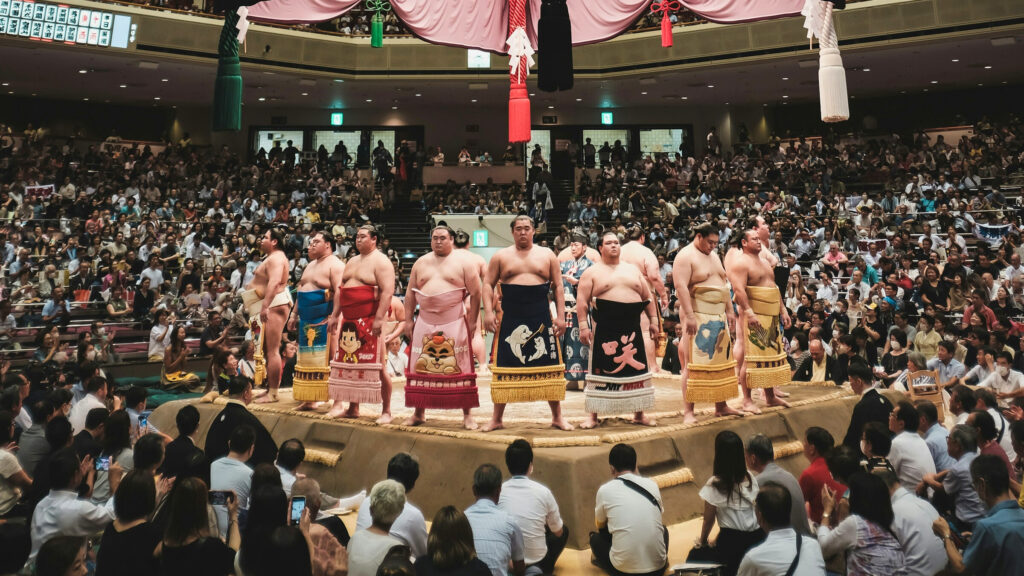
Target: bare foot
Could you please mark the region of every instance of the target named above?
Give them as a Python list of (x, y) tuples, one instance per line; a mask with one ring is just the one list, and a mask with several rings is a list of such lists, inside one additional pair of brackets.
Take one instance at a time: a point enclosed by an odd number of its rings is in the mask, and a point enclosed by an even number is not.
[(468, 430), (475, 430), (479, 429), (479, 425), (471, 415), (468, 414), (464, 416), (464, 428)]
[(392, 415), (389, 413), (383, 413), (375, 422), (382, 425), (390, 424), (393, 419)]
[(503, 429), (503, 423), (500, 421), (491, 420), (490, 422), (481, 428), (481, 432), (487, 432), (500, 429)]
[(656, 420), (642, 413), (637, 413), (631, 421), (631, 422), (638, 425), (654, 427), (657, 426)]
[(348, 409), (344, 411), (341, 415), (342, 418), (350, 419), (354, 419), (359, 417), (359, 408), (354, 406), (350, 405)]
[(686, 411), (683, 415), (684, 420), (683, 421), (684, 424), (694, 424), (699, 422), (692, 411)]
[(599, 421), (595, 415), (589, 415), (587, 420), (580, 424), (580, 429), (591, 429), (595, 428), (599, 425)]
[(331, 418), (340, 418), (344, 417), (345, 411), (343, 406), (341, 402), (337, 402), (333, 408), (327, 413), (327, 416)]
[(766, 403), (769, 406), (778, 406), (786, 408), (790, 407), (790, 404), (784, 400), (778, 397), (778, 393), (776, 393), (775, 397), (768, 400)]
[(785, 398), (790, 396), (790, 393), (783, 391), (779, 389), (775, 389), (775, 396), (778, 398)]
[(318, 403), (314, 402), (304, 402), (294, 409), (300, 411), (305, 411), (314, 410), (317, 406)]
[(716, 407), (715, 414), (714, 412), (715, 417), (732, 416), (739, 416), (741, 417), (745, 415), (745, 412), (734, 409), (726, 404), (725, 406), (720, 409)]
[(552, 420), (551, 426), (558, 429), (565, 431), (571, 431), (575, 428), (563, 418), (565, 417), (561, 417)]
[(425, 418), (414, 415), (405, 420), (403, 424), (406, 426), (417, 426), (421, 425), (425, 423)]
[(254, 402), (258, 404), (264, 404), (275, 403), (279, 401), (277, 395), (268, 393), (264, 395), (257, 398)]
[(741, 408), (742, 411), (751, 414), (761, 414), (760, 408), (756, 405), (752, 399), (744, 399)]

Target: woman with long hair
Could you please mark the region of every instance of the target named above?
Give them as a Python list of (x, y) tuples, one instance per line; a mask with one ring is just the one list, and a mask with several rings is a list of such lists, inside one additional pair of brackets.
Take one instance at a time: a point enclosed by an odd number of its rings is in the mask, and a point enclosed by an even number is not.
[(962, 313), (968, 304), (966, 293), (967, 285), (967, 281), (965, 277), (962, 273), (958, 273), (953, 276), (953, 284), (948, 288), (947, 295), (947, 310), (951, 313)]
[(414, 565), (417, 576), (488, 576), (490, 571), (487, 565), (477, 557), (472, 530), (469, 522), (464, 513), (454, 506), (446, 506), (437, 512), (433, 519), (427, 543), (427, 554), (417, 559)]
[(185, 325), (179, 324), (172, 327), (170, 343), (165, 352), (161, 377), (161, 384), (164, 389), (190, 389), (197, 386), (200, 382), (198, 375), (185, 371), (188, 354), (188, 348), (185, 341), (186, 335)]
[(893, 383), (907, 368), (907, 335), (903, 330), (895, 329), (889, 335), (889, 346), (888, 351), (883, 357), (881, 363), (881, 370), (877, 370), (876, 374), (883, 382), (886, 388), (890, 387)]
[(84, 537), (64, 536), (55, 536), (42, 544), (35, 561), (35, 576), (86, 576), (89, 572), (87, 561), (87, 541)]
[(741, 438), (735, 433), (726, 429), (715, 437), (715, 454), (713, 464), (713, 475), (699, 492), (700, 497), (705, 501), (702, 527), (697, 548), (708, 546), (708, 538), (716, 520), (719, 525), (719, 535), (714, 548), (714, 557), (724, 565), (723, 575), (734, 576), (746, 551), (763, 540), (765, 536), (758, 523), (754, 503), (758, 490), (758, 485), (754, 477), (746, 469), (744, 448)]
[(995, 300), (989, 303), (989, 307), (993, 310), (997, 317), (1015, 316), (1018, 310), (1007, 289), (1002, 285), (998, 287)]
[(937, 311), (945, 312), (948, 311), (949, 298), (946, 284), (942, 279), (937, 266), (930, 264), (925, 268), (924, 280), (921, 285), (920, 290), (920, 299), (926, 305), (933, 305)]
[(802, 304), (801, 297), (805, 292), (805, 288), (802, 275), (799, 270), (792, 270), (790, 273), (785, 295), (785, 303), (788, 310), (794, 311)]
[(230, 380), (239, 373), (239, 364), (237, 359), (230, 349), (226, 348), (218, 348), (212, 356), (210, 366), (208, 370), (206, 386), (204, 387), (203, 394), (210, 392), (216, 386), (218, 392), (222, 394), (227, 391)]
[(160, 562), (160, 576), (179, 576), (183, 574), (194, 576), (226, 576), (235, 572), (235, 557), (241, 541), (237, 520), (239, 503), (232, 492), (227, 501), (229, 519), (227, 544), (209, 533), (208, 508), (208, 492), (206, 484), (198, 478), (186, 478), (177, 482), (169, 497), (166, 527), (162, 542), (162, 552)]
[(116, 464), (125, 472), (131, 471), (134, 467), (133, 453), (130, 434), (131, 422), (128, 414), (124, 409), (111, 412), (104, 423), (104, 428), (101, 453), (99, 459), (107, 459), (106, 469), (97, 469), (91, 498), (94, 503), (99, 504), (105, 503), (111, 495), (109, 468)]
[[(279, 474), (277, 486), (262, 479), (258, 486), (254, 486), (250, 500), (246, 524), (242, 540), (242, 545), (236, 558), (236, 575), (252, 575), (257, 573), (259, 567), (272, 559), (268, 554), (268, 542), (275, 529), (287, 525), (289, 514), (289, 499), (280, 485)], [(271, 468), (274, 468), (272, 464), (264, 463)]]
[[(905, 557), (900, 543), (892, 531), (894, 517), (888, 488), (883, 480), (875, 475), (864, 472), (856, 472), (848, 478), (849, 494), (849, 516), (839, 519), (838, 525), (832, 530), (825, 522), (817, 528), (818, 541), (826, 559), (840, 553), (846, 554), (847, 576), (903, 576), (907, 574)], [(826, 486), (822, 489), (822, 500), (824, 515), (831, 516), (840, 497)]]
[(122, 479), (114, 496), (115, 519), (104, 531), (98, 555), (96, 576), (131, 576), (141, 574), (154, 574), (159, 566), (155, 553), (161, 538), (159, 530), (149, 519), (156, 506), (156, 489), (152, 475), (145, 471), (135, 470), (130, 472)]

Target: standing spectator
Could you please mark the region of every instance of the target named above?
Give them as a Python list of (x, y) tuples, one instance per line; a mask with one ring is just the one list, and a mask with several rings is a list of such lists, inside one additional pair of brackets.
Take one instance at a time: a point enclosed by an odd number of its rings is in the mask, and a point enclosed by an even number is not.
[(905, 400), (898, 403), (890, 414), (889, 429), (894, 435), (889, 455), (889, 459), (903, 485), (915, 487), (919, 485), (925, 475), (934, 474), (936, 470), (929, 450), (924, 440), (917, 432), (920, 422), (920, 416), (914, 405)]
[[(419, 464), (410, 454), (399, 452), (389, 460), (385, 477), (390, 480), (394, 480), (402, 484), (406, 495), (401, 513), (390, 526), (390, 535), (409, 547), (414, 556), (420, 556), (426, 553), (427, 547), (427, 534), (424, 516), (420, 510), (408, 500), (408, 495), (414, 488), (419, 475)], [(370, 512), (370, 503), (368, 499), (364, 499), (359, 508), (356, 524), (356, 531), (368, 529), (373, 521)]]
[(889, 415), (893, 408), (891, 402), (879, 393), (873, 386), (871, 368), (864, 362), (854, 359), (849, 363), (848, 374), (849, 382), (854, 393), (860, 396), (860, 401), (855, 405), (843, 444), (854, 449), (858, 449), (864, 425), (872, 420), (888, 426)]
[(713, 475), (701, 489), (699, 494), (704, 503), (703, 523), (697, 547), (709, 546), (708, 538), (716, 520), (719, 525), (719, 534), (713, 550), (717, 560), (725, 565), (723, 574), (734, 575), (743, 556), (749, 549), (762, 541), (765, 535), (758, 525), (753, 503), (758, 491), (758, 483), (746, 468), (742, 441), (734, 432), (726, 430), (718, 433), (715, 439), (715, 454), (713, 466)]
[(909, 576), (933, 576), (946, 567), (946, 557), (942, 540), (936, 537), (932, 529), (932, 524), (940, 516), (933, 506), (925, 500), (916, 496), (901, 485), (896, 475), (889, 471), (878, 471), (873, 473), (884, 481), (889, 490), (894, 517), (892, 530), (902, 546)]
[[(196, 446), (194, 436), (197, 431), (200, 420), (200, 414), (194, 405), (185, 405), (177, 412), (175, 420), (179, 436), (166, 445), (164, 461), (160, 470), (165, 477), (177, 477), (188, 469), (189, 463), (199, 457), (205, 458), (201, 449)], [(208, 479), (209, 475), (205, 473), (204, 478)]]
[(934, 531), (944, 540), (950, 571), (958, 574), (966, 571), (981, 576), (999, 576), (1017, 573), (1024, 564), (1024, 513), (1009, 489), (1009, 478), (1005, 473), (1001, 462), (995, 457), (982, 455), (971, 464), (972, 483), (976, 486), (988, 512), (985, 518), (978, 521), (974, 528), (971, 539), (962, 557), (951, 540), (950, 528), (943, 518), (937, 518), (934, 523)]
[(791, 576), (819, 576), (825, 573), (825, 564), (820, 546), (815, 539), (793, 528), (790, 523), (792, 504), (789, 490), (773, 482), (768, 482), (760, 485), (755, 501), (758, 523), (767, 535), (764, 542), (750, 549), (743, 558), (738, 568), (738, 576), (764, 576), (784, 574)]
[(533, 449), (526, 440), (518, 439), (508, 446), (505, 455), (506, 465), (512, 477), (503, 483), (498, 504), (500, 508), (512, 517), (522, 532), (524, 544), (524, 557), (527, 574), (536, 572), (547, 574), (553, 573), (555, 564), (568, 539), (568, 528), (563, 525), (558, 506), (551, 491), (545, 486), (529, 478), (533, 470)]
[[(894, 514), (886, 485), (879, 477), (863, 472), (857, 472), (850, 477), (849, 515), (833, 529), (826, 525), (818, 526), (818, 541), (826, 558), (845, 552), (848, 576), (904, 576), (908, 574), (905, 557), (900, 543), (892, 531)], [(840, 495), (825, 487), (822, 497), (825, 513), (830, 515)]]
[(652, 576), (662, 574), (667, 564), (668, 532), (662, 521), (663, 506), (659, 489), (654, 481), (639, 475), (637, 468), (637, 456), (635, 450), (627, 444), (616, 444), (609, 452), (609, 462), (613, 479), (600, 487), (596, 496), (596, 521), (599, 531), (590, 533), (590, 545), (593, 556), (598, 565), (612, 576), (623, 574), (647, 574)]
[(799, 533), (809, 535), (813, 534), (809, 525), (804, 497), (798, 481), (793, 475), (779, 466), (774, 460), (774, 449), (771, 439), (762, 434), (755, 434), (748, 439), (746, 450), (746, 454), (748, 469), (755, 474), (755, 479), (761, 488), (768, 482), (774, 483), (784, 488), (789, 494), (791, 505), (791, 513), (788, 521), (784, 526), (790, 526)]
[[(210, 489), (216, 491), (232, 491), (239, 501), (238, 507), (243, 513), (248, 507), (253, 469), (247, 464), (252, 457), (255, 446), (255, 432), (250, 426), (242, 425), (234, 429), (231, 434), (229, 444), (229, 453), (225, 456), (213, 461), (210, 466)], [(214, 507), (217, 517), (221, 538), (226, 538), (229, 526), (229, 505), (218, 505)]]
[(810, 521), (817, 524), (828, 523), (822, 521), (828, 519), (824, 514), (822, 499), (823, 487), (827, 487), (835, 493), (843, 494), (847, 488), (835, 480), (829, 471), (824, 455), (834, 447), (834, 439), (828, 431), (819, 427), (809, 427), (805, 434), (804, 455), (811, 464), (802, 473), (799, 479), (799, 483), (804, 498), (808, 505)]
[(513, 576), (523, 576), (525, 571), (523, 534), (512, 516), (499, 508), (498, 504), (502, 487), (500, 471), (494, 465), (484, 464), (476, 469), (473, 480), (473, 492), (476, 502), (466, 510), (465, 514), (471, 526), (478, 557), (489, 567), (493, 576), (507, 576), (510, 564)]
[(388, 551), (395, 547), (403, 545), (401, 541), (389, 535), (391, 526), (401, 513), (405, 504), (405, 491), (401, 484), (393, 480), (384, 480), (374, 485), (369, 496), (372, 523), (369, 528), (357, 531), (350, 540), (348, 546), (348, 576), (375, 576), (380, 565)]
[(427, 554), (416, 559), (415, 567), (416, 576), (491, 576), (491, 570), (476, 554), (472, 528), (466, 516), (454, 506), (447, 506), (438, 511), (433, 520), (429, 537)]

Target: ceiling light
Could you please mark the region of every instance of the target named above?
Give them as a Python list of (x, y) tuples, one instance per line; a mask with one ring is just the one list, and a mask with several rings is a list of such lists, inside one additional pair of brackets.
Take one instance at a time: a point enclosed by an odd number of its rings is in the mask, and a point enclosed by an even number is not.
[(688, 97), (686, 96), (681, 96), (680, 99), (683, 100), (688, 100)]
[(4, 82), (3, 81), (2, 86), (7, 87), (5, 86), (9, 86), (9, 82)]
[(784, 81), (788, 81), (789, 79), (789, 77), (782, 77), (783, 82)]
[(707, 85), (708, 88), (714, 88), (715, 86), (711, 84)]
[(550, 105), (546, 108), (550, 109), (554, 109), (555, 107), (556, 106)]
[(977, 86), (979, 87), (983, 87), (984, 84), (982, 83), (978, 83)]
[(397, 110), (398, 108), (398, 106), (392, 106), (391, 110), (392, 109), (393, 110)]
[(536, 94), (534, 93), (529, 93), (529, 96), (536, 96)]
[(334, 79), (334, 82), (337, 83), (343, 83), (345, 82), (344, 79)]
[(729, 106), (727, 105), (731, 104), (729, 102), (725, 102), (725, 105)]
[(934, 84), (938, 84), (938, 81), (936, 80), (932, 80), (930, 83), (934, 85)]
[(788, 99), (789, 96), (787, 95), (783, 95), (782, 98), (784, 99)]
[(89, 101), (89, 98), (83, 98), (83, 101)]
[(957, 58), (953, 58), (955, 59), (950, 60), (955, 63), (959, 62), (959, 59)]
[(922, 90), (924, 91), (922, 92), (926, 92), (930, 91), (926, 88)]
[(8, 93), (9, 95), (13, 95), (14, 93), (14, 91), (9, 91)]
[(646, 95), (649, 93), (645, 91), (643, 91), (642, 90), (641, 95)]
[(161, 97), (154, 97), (154, 100), (158, 101), (161, 100)]
[(869, 72), (872, 70), (869, 68), (863, 68), (862, 71), (865, 72)]
[(123, 84), (119, 85), (119, 88), (127, 88), (127, 85), (126, 84)]
[(421, 94), (420, 93), (416, 93), (415, 96), (417, 97), (421, 97)]
[(169, 82), (169, 79), (168, 78), (165, 78), (161, 79), (161, 82)]
[(477, 99), (472, 99), (471, 101), (472, 103), (476, 103), (477, 101)]
[(368, 103), (374, 102), (373, 101), (373, 100), (368, 98), (368, 99), (364, 100)]
[(582, 100), (582, 98), (576, 98), (576, 102), (581, 102)]
[(264, 97), (259, 97), (258, 100), (259, 102), (263, 102), (267, 99)]
[(991, 65), (988, 65), (984, 66), (984, 69), (989, 70), (987, 69), (992, 69), (992, 66)]
[(89, 71), (85, 69), (81, 69), (77, 72), (81, 74), (85, 74)]

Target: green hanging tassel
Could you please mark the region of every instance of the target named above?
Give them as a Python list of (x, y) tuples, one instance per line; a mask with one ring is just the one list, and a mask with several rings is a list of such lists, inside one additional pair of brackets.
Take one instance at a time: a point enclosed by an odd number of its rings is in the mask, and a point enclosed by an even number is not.
[(243, 82), (240, 70), (238, 33), (237, 26), (240, 17), (235, 10), (229, 10), (226, 14), (219, 41), (218, 52), (219, 56), (215, 86), (213, 113), (213, 131), (241, 131), (241, 111)]
[(371, 46), (375, 48), (379, 48), (383, 46), (383, 20), (379, 12), (371, 18)]

